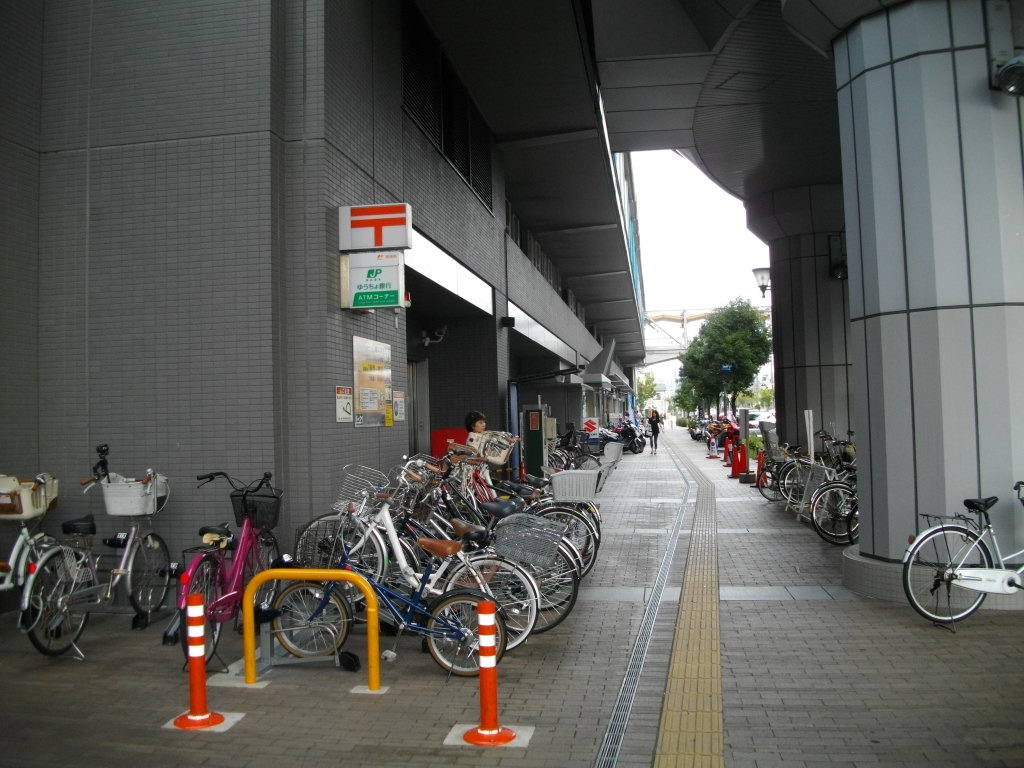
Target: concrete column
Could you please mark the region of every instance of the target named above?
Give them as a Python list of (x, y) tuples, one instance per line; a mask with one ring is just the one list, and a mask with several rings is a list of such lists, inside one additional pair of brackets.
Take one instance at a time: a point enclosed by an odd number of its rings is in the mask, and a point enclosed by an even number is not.
[(955, 513), (967, 496), (998, 495), (1001, 499), (994, 516), (1006, 550), (1024, 547), (1024, 523), (1011, 489), (1015, 480), (1024, 479), (1024, 364), (1024, 356), (1013, 338), (1024, 326), (1024, 189), (1022, 147), (1022, 100), (989, 89), (982, 2), (918, 0), (854, 21), (835, 42), (849, 264), (850, 344), (853, 422), (857, 431), (862, 555), (898, 561), (910, 536), (922, 527), (918, 513)]
[(813, 410), (816, 428), (824, 427), (843, 439), (850, 427), (847, 346), (846, 282), (837, 271), (845, 265), (842, 244), (843, 217), (842, 190), (838, 184), (780, 190), (747, 203), (748, 228), (769, 244), (771, 275), (771, 298), (777, 416), (779, 437), (790, 444), (808, 445), (803, 411)]

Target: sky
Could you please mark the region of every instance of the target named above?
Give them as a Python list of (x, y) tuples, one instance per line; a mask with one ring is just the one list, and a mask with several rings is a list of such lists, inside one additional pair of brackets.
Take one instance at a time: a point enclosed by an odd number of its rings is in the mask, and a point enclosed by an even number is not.
[[(669, 150), (632, 153), (632, 163), (639, 224), (641, 267), (645, 305), (648, 314), (678, 314), (715, 309), (737, 298), (749, 300), (754, 306), (768, 306), (771, 297), (762, 298), (751, 270), (769, 265), (768, 247), (747, 229), (744, 205), (708, 178), (688, 160)], [(658, 382), (672, 389), (679, 365), (675, 361), (652, 366), (644, 370), (653, 374)], [(657, 341), (648, 330), (648, 347)], [(690, 333), (695, 333), (699, 326), (693, 326)]]
[(769, 266), (768, 247), (747, 229), (743, 204), (708, 178), (688, 160), (671, 151), (632, 152), (632, 162), (639, 221), (641, 264), (646, 309), (650, 313), (719, 308), (737, 297), (749, 300), (754, 306), (767, 306), (770, 300), (762, 299), (751, 269)]

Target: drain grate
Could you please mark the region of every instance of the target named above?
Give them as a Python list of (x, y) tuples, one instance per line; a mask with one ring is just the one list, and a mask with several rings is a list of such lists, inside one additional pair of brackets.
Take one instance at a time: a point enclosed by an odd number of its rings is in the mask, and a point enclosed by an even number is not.
[(684, 512), (690, 490), (690, 481), (683, 475), (684, 492), (677, 509), (676, 516), (659, 572), (644, 614), (638, 636), (634, 644), (623, 682), (595, 763), (595, 768), (612, 768), (616, 765), (623, 737), (625, 733), (653, 630), (661, 599), (671, 568), (684, 517)]

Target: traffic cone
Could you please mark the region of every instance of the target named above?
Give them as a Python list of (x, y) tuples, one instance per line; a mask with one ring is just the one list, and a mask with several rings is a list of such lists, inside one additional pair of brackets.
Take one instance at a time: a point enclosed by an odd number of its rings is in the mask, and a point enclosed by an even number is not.
[(496, 634), (495, 620), (496, 606), (494, 602), (482, 601), (477, 604), (479, 637), (480, 644), (479, 649), (480, 725), (465, 732), (462, 739), (467, 743), (477, 746), (495, 747), (507, 744), (516, 738), (516, 734), (513, 730), (501, 727), (498, 722), (498, 705), (495, 638)]
[(202, 594), (191, 594), (187, 596), (186, 621), (190, 698), (190, 710), (176, 718), (173, 723), (176, 728), (187, 730), (204, 729), (222, 724), (225, 719), (223, 715), (209, 711), (207, 704), (206, 686), (205, 635), (205, 609)]

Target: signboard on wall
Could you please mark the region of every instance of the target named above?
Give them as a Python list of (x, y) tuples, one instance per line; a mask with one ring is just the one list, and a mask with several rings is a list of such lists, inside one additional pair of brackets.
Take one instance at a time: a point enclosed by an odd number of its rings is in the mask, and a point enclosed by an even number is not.
[(391, 204), (367, 205), (339, 207), (339, 251), (352, 251), (374, 249), (410, 249), (412, 240), (411, 207), (408, 203)]
[(343, 254), (339, 257), (340, 293), (340, 307), (347, 309), (401, 308), (405, 306), (404, 257), (402, 250)]
[(369, 339), (353, 336), (353, 356), (355, 379), (354, 421), (356, 427), (370, 427), (391, 426), (393, 422), (391, 378), (391, 348), (389, 344)]

